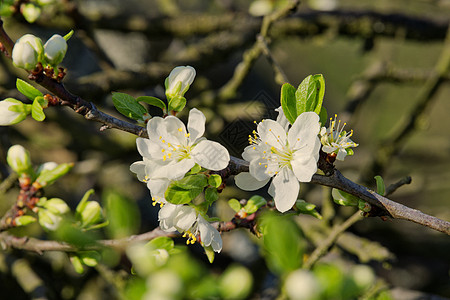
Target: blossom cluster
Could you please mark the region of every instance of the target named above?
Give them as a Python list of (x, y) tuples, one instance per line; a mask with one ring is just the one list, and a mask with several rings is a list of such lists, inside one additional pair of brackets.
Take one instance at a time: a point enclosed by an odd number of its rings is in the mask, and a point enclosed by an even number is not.
[[(181, 179), (196, 165), (208, 170), (217, 171), (227, 168), (230, 158), (227, 149), (218, 143), (207, 140), (204, 136), (206, 119), (203, 113), (194, 107), (189, 113), (187, 128), (182, 121), (175, 116), (159, 117), (153, 117), (147, 124), (148, 138), (138, 138), (136, 142), (138, 150), (144, 160), (133, 163), (129, 169), (136, 174), (139, 180), (146, 182), (155, 204), (159, 203), (162, 207), (159, 213), (160, 227), (166, 231), (173, 231), (177, 230), (185, 234), (188, 238), (188, 243), (195, 243), (198, 236), (205, 247), (211, 246), (215, 252), (220, 252), (222, 248), (222, 242), (219, 232), (209, 223), (204, 218), (194, 205), (172, 204), (165, 200), (165, 193), (170, 183)], [(173, 70), (166, 81), (167, 93), (170, 97), (183, 96), (195, 76), (195, 70), (191, 67), (178, 67)]]
[[(152, 197), (154, 204), (159, 203), (161, 207), (159, 214), (160, 227), (166, 231), (180, 231), (188, 238), (187, 243), (195, 243), (199, 237), (203, 246), (210, 246), (218, 253), (222, 247), (222, 241), (217, 230), (209, 224), (207, 216), (192, 203), (168, 201), (167, 192), (173, 182), (183, 179), (196, 165), (207, 170), (218, 171), (227, 167), (230, 158), (227, 149), (216, 142), (206, 140), (203, 136), (205, 129), (205, 115), (194, 107), (189, 113), (187, 127), (176, 116), (154, 117), (147, 122), (148, 138), (137, 138), (137, 149), (144, 159), (131, 165), (130, 170), (137, 174), (138, 179), (146, 183)], [(347, 133), (343, 130), (345, 123), (330, 120), (330, 128), (321, 126), (321, 121), (316, 111), (321, 109), (321, 103), (317, 110), (300, 112), (295, 119), (290, 111), (290, 120), (285, 116), (284, 107), (276, 109), (279, 115), (276, 120), (262, 120), (249, 138), (250, 145), (245, 148), (242, 157), (249, 162), (249, 172), (243, 172), (235, 176), (235, 184), (243, 190), (252, 191), (261, 188), (271, 181), (268, 192), (274, 199), (276, 209), (281, 212), (285, 212), (292, 208), (296, 202), (300, 189), (300, 182), (310, 182), (317, 169), (320, 149), (339, 160), (343, 160), (345, 156), (354, 154), (350, 148), (358, 145), (349, 139), (354, 132)], [(184, 95), (195, 78), (195, 69), (188, 67), (176, 67), (165, 81), (167, 102), (184, 102), (180, 107), (184, 107), (185, 101)]]

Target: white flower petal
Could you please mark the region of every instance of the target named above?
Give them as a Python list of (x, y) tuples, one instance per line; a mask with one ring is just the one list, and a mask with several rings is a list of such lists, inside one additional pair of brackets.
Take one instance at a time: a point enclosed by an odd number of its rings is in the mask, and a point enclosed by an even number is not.
[(157, 147), (155, 143), (152, 143), (149, 139), (143, 138), (139, 138), (139, 136), (136, 140), (137, 149), (141, 156), (148, 158), (152, 158), (152, 157), (159, 147)]
[(177, 229), (178, 231), (183, 232), (190, 230), (192, 226), (197, 219), (197, 213), (194, 208), (185, 205), (181, 205), (178, 209), (176, 215), (174, 219), (174, 225)]
[(300, 186), (298, 181), (291, 169), (287, 168), (283, 168), (280, 173), (279, 173), (274, 177), (272, 182), (274, 190), (273, 189), (275, 205), (278, 211), (283, 212), (287, 211), (294, 205), (299, 193)]
[(201, 242), (206, 246), (211, 246), (215, 252), (220, 253), (222, 249), (222, 240), (219, 232), (208, 222), (202, 217), (198, 215), (198, 225), (200, 233)]
[(151, 195), (156, 201), (160, 201), (160, 200), (165, 198), (165, 192), (170, 184), (170, 180), (166, 179), (152, 179), (147, 183), (147, 187), (149, 188)]
[(269, 165), (267, 159), (262, 158), (258, 158), (251, 161), (249, 167), (249, 171), (250, 173), (255, 179), (260, 181), (265, 180), (270, 177), (272, 177), (268, 174), (267, 170)]
[(262, 157), (268, 157), (270, 154), (270, 147), (263, 143), (262, 144), (258, 144), (252, 145), (247, 146), (242, 154), (242, 158), (247, 161), (250, 162), (254, 159)]
[(216, 142), (206, 140), (202, 140), (200, 143), (195, 146), (191, 153), (196, 163), (205, 168), (209, 170), (217, 171), (227, 168), (230, 158), (229, 154), (226, 148), (220, 144)]
[(290, 147), (294, 150), (313, 147), (314, 145), (313, 143), (318, 134), (320, 129), (319, 118), (317, 114), (313, 112), (305, 112), (298, 116), (288, 133), (288, 140)]
[(160, 228), (163, 230), (169, 232), (177, 230), (174, 226), (174, 219), (176, 215), (177, 211), (181, 205), (174, 205), (170, 203), (166, 203), (159, 211), (158, 215), (158, 219), (160, 222)]
[(194, 159), (183, 159), (178, 162), (165, 165), (158, 165), (158, 168), (153, 168), (151, 175), (147, 174), (152, 178), (166, 178), (172, 180), (178, 180), (184, 177), (184, 176), (195, 164)]
[(205, 130), (205, 126), (206, 118), (202, 112), (195, 108), (194, 108), (190, 110), (189, 115), (187, 127), (188, 127), (189, 135), (189, 145), (193, 145), (196, 141), (199, 138), (203, 136)]
[(310, 182), (312, 177), (317, 171), (317, 166), (318, 154), (317, 157), (313, 156), (308, 156), (298, 155), (295, 152), (293, 158), (291, 162), (292, 169), (297, 179), (301, 182)]
[(145, 171), (145, 167), (146, 165), (144, 161), (136, 161), (138, 162), (134, 162), (130, 167), (130, 171), (136, 174), (138, 178), (138, 180), (143, 181), (145, 180), (146, 175)]
[(270, 179), (270, 177), (266, 178), (266, 179), (261, 181), (257, 180), (248, 172), (242, 172), (235, 176), (235, 182), (236, 186), (243, 190), (248, 191), (253, 191), (261, 188), (267, 184)]
[(343, 161), (346, 156), (347, 156), (347, 151), (344, 149), (340, 148), (336, 157), (337, 160), (339, 160)]
[(174, 116), (169, 116), (164, 119), (164, 125), (166, 129), (168, 134), (162, 137), (165, 138), (166, 142), (176, 145), (181, 145), (186, 146), (187, 144), (187, 133), (186, 128), (184, 124), (181, 120)]
[(287, 131), (290, 124), (286, 117), (285, 116), (284, 111), (283, 111), (281, 106), (274, 110), (278, 112), (278, 115), (276, 121), (277, 122), (283, 127), (285, 131)]
[(262, 141), (266, 143), (271, 146), (282, 149), (286, 144), (286, 132), (280, 124), (273, 120), (267, 119), (259, 123), (257, 127), (257, 131)]

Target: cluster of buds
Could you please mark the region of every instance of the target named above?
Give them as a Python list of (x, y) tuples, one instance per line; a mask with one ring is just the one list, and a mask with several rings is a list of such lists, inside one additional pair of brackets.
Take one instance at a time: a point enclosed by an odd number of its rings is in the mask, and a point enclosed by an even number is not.
[(17, 67), (29, 70), (34, 70), (39, 63), (45, 66), (57, 67), (63, 60), (67, 50), (67, 40), (72, 36), (73, 30), (70, 33), (63, 37), (57, 34), (53, 35), (44, 45), (41, 39), (31, 34), (27, 34), (23, 36), (16, 42), (12, 52), (12, 56), (13, 64)]

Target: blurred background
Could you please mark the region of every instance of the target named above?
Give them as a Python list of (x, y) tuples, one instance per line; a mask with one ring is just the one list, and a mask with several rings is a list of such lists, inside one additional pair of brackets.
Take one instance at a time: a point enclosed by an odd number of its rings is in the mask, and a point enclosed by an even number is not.
[[(55, 33), (63, 35), (74, 29), (63, 65), (68, 70), (64, 83), (68, 90), (92, 102), (104, 112), (122, 118), (112, 105), (111, 92), (120, 91), (136, 96), (148, 95), (164, 99), (164, 80), (175, 65), (191, 65), (197, 70), (197, 77), (186, 95), (188, 108), (195, 107), (203, 111), (207, 119), (207, 137), (225, 144), (231, 155), (239, 157), (254, 126), (253, 121), (276, 117), (281, 84), (286, 80), (296, 87), (309, 74), (324, 74), (326, 85), (324, 104), (330, 118), (335, 114), (354, 131), (353, 140), (360, 144), (355, 150), (355, 155), (335, 165), (345, 176), (371, 188), (375, 187), (374, 175), (382, 175), (387, 186), (410, 175), (413, 182), (400, 188), (390, 199), (445, 220), (450, 220), (449, 198), (450, 194), (450, 127), (447, 123), (450, 109), (449, 61), (450, 43), (446, 42), (450, 13), (450, 0), (379, 1), (323, 0), (302, 1), (294, 13), (273, 23), (262, 44), (258, 44), (257, 39), (264, 16), (284, 7), (289, 1), (213, 0), (166, 1), (160, 0), (104, 0), (54, 1), (28, 1), (40, 9), (37, 19), (30, 23), (17, 11), (2, 19), (6, 31), (14, 41), (26, 33), (32, 33), (45, 41)], [(46, 109), (47, 119), (41, 123), (30, 119), (11, 127), (0, 127), (0, 170), (2, 181), (10, 174), (5, 161), (6, 152), (11, 145), (20, 144), (30, 150), (33, 162), (38, 164), (50, 161), (75, 163), (74, 169), (56, 184), (45, 190), (46, 195), (65, 199), (73, 209), (88, 189), (95, 188), (94, 199), (101, 202), (104, 194), (113, 191), (139, 207), (140, 228), (136, 233), (149, 231), (157, 226), (157, 208), (152, 206), (148, 190), (129, 170), (130, 164), (141, 159), (136, 149), (135, 136), (113, 129), (99, 132), (100, 124), (87, 121), (67, 107)], [(343, 265), (366, 264), (390, 288), (393, 299), (418, 299), (430, 294), (450, 298), (450, 240), (448, 236), (406, 221), (369, 218), (355, 224), (323, 260)], [(27, 300), (31, 294), (23, 288), (8, 266), (10, 260), (26, 259), (44, 282), (58, 274), (49, 290), (55, 299), (97, 299), (116, 296), (101, 271), (91, 268), (81, 276), (70, 270), (66, 258), (59, 254), (47, 253), (41, 256), (15, 250), (3, 253), (0, 285), (7, 295)], [(245, 229), (223, 234), (224, 248), (213, 264), (209, 264), (200, 246), (188, 249), (203, 273), (221, 276), (232, 266), (239, 266), (250, 272), (253, 283), (250, 290), (235, 298), (274, 299), (280, 294), (273, 290), (279, 280), (266, 265), (259, 241)], [(330, 189), (302, 183), (301, 198), (316, 204), (328, 227), (345, 219), (355, 211), (350, 208), (337, 207), (329, 198)], [(16, 77), (26, 79), (26, 73), (14, 67), (3, 55), (0, 64), (0, 98), (12, 97), (28, 101), (15, 90)], [(230, 198), (245, 199), (252, 195), (236, 189), (231, 178), (213, 212), (223, 220), (230, 220), (235, 213), (226, 205)], [(300, 215), (295, 221), (312, 246), (325, 237), (315, 218)], [(15, 201), (19, 190), (12, 188), (0, 197), (0, 210), (3, 214)], [(14, 232), (19, 235), (43, 235), (38, 225)], [(160, 110), (150, 110), (151, 115), (161, 115)], [(179, 116), (186, 121), (187, 108)], [(203, 299), (194, 293), (184, 297)], [(333, 299), (346, 299), (341, 294)], [(222, 294), (213, 299), (227, 298)]]

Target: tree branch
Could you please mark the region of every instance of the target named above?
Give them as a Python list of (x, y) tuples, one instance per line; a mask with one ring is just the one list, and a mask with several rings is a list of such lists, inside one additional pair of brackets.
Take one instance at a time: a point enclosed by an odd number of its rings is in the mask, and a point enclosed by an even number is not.
[(16, 237), (6, 232), (0, 233), (0, 243), (3, 249), (12, 248), (36, 252), (40, 254), (46, 251), (54, 251), (73, 252), (81, 250), (99, 250), (105, 247), (109, 247), (121, 250), (125, 249), (130, 243), (150, 241), (155, 238), (163, 236), (172, 237), (179, 236), (178, 234), (165, 232), (159, 228), (153, 230), (142, 234), (136, 235), (121, 239), (109, 240), (100, 240), (94, 244), (88, 245), (82, 248), (63, 242), (47, 240), (40, 240), (35, 238), (25, 237)]

